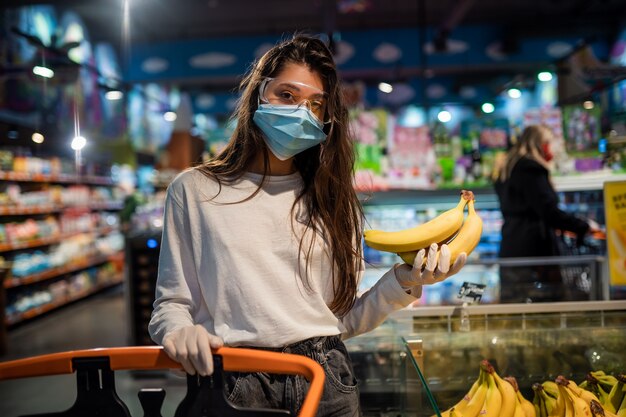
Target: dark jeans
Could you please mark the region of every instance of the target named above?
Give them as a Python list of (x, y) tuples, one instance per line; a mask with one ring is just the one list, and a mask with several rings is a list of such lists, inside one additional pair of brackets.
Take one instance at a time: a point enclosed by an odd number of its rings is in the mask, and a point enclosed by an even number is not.
[[(323, 393), (316, 416), (333, 416), (342, 417), (361, 415), (359, 404), (359, 393), (351, 362), (345, 346), (338, 336), (312, 338), (278, 349), (262, 349), (302, 355), (313, 359), (323, 367), (326, 376)], [(236, 405), (248, 408), (271, 408), (288, 410), (295, 416), (299, 411), (308, 389), (309, 384), (304, 377), (291, 375), (277, 375), (257, 372), (253, 373), (227, 372), (225, 380), (225, 390), (229, 400)]]

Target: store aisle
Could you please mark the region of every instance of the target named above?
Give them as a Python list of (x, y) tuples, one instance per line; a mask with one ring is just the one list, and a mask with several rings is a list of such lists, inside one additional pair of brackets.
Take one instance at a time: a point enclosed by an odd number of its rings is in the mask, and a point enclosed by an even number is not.
[[(0, 357), (0, 361), (5, 361), (67, 350), (122, 346), (127, 345), (127, 319), (124, 296), (122, 290), (118, 288), (65, 308), (33, 322), (17, 328), (9, 332), (8, 351), (6, 355)], [(62, 411), (68, 408), (73, 404), (76, 395), (75, 375), (61, 375), (5, 381), (0, 381), (0, 416), (9, 417), (27, 414)], [(129, 372), (116, 372), (116, 387), (118, 395), (128, 406), (132, 416), (143, 416), (137, 396), (138, 389), (161, 387), (166, 389), (166, 399), (161, 412), (164, 417), (173, 416), (176, 407), (185, 392), (185, 378), (172, 373), (139, 378)]]

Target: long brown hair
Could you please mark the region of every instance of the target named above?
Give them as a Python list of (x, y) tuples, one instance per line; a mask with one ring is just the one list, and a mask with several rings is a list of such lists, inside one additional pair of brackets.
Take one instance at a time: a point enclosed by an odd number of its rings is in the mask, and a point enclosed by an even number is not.
[[(303, 64), (320, 75), (328, 96), (327, 115), (324, 119), (332, 122), (326, 126), (327, 139), (322, 143), (295, 156), (294, 163), (302, 177), (304, 185), (292, 208), (292, 213), (299, 201), (304, 203), (308, 214), (307, 227), (322, 234), (324, 240), (328, 242), (333, 264), (333, 278), (334, 297), (329, 307), (336, 315), (344, 316), (352, 307), (356, 298), (358, 273), (362, 260), (361, 229), (362, 209), (353, 186), (354, 149), (348, 126), (348, 112), (343, 102), (337, 71), (330, 51), (322, 41), (316, 38), (298, 34), (291, 39), (281, 42), (263, 55), (243, 79), (240, 85), (241, 96), (234, 115), (237, 125), (229, 142), (221, 153), (198, 168), (202, 173), (215, 179), (221, 184), (234, 182), (243, 175), (258, 153), (262, 152), (265, 161), (263, 179), (251, 198), (262, 188), (268, 174), (269, 161), (268, 150), (260, 130), (252, 121), (259, 102), (259, 86), (265, 77), (275, 77), (287, 63)], [(299, 247), (300, 253), (304, 254), (308, 271), (311, 260), (313, 242), (306, 244), (302, 235)], [(310, 288), (305, 272), (305, 283)]]
[(526, 157), (533, 159), (548, 169), (548, 164), (544, 157), (542, 147), (542, 143), (545, 136), (551, 134), (551, 132), (548, 127), (541, 125), (529, 125), (524, 129), (519, 137), (508, 152), (504, 162), (498, 171), (497, 180), (503, 182), (510, 178), (512, 170), (521, 158)]

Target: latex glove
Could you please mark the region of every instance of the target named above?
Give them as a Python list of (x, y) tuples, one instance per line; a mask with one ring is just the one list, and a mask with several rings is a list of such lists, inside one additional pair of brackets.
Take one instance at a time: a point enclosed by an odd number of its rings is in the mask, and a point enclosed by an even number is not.
[(457, 273), (465, 265), (467, 258), (466, 253), (461, 253), (451, 267), (450, 264), (451, 254), (447, 245), (441, 245), (439, 259), (437, 259), (438, 244), (432, 244), (429, 249), (428, 255), (425, 266), (422, 269), (423, 260), (426, 252), (423, 248), (416, 254), (413, 266), (404, 263), (395, 265), (394, 269), (396, 278), (402, 287), (407, 288), (412, 287), (411, 294), (417, 297), (421, 296), (421, 287), (439, 282)]
[(213, 364), (211, 348), (216, 349), (223, 346), (223, 341), (220, 337), (210, 334), (202, 325), (195, 325), (181, 328), (171, 332), (166, 335), (163, 340), (163, 346), (164, 350), (170, 358), (180, 363), (188, 374), (194, 375), (197, 373), (203, 376), (207, 376), (213, 374)]

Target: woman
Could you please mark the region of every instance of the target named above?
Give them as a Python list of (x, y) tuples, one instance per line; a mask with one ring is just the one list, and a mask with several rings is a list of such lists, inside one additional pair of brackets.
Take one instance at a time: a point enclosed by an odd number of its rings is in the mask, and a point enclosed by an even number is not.
[[(499, 257), (503, 258), (520, 257), (537, 257), (558, 256), (555, 229), (572, 232), (582, 238), (590, 229), (590, 222), (558, 209), (558, 197), (550, 182), (549, 163), (552, 158), (550, 147), (552, 132), (546, 126), (532, 125), (525, 128), (518, 140), (509, 151), (504, 163), (498, 173), (495, 186), (504, 220)], [(559, 265), (548, 266), (512, 267), (500, 267), (501, 301), (507, 302), (558, 301), (565, 297)]]
[[(230, 346), (253, 347), (307, 355), (322, 364), (328, 375), (318, 415), (358, 415), (358, 393), (352, 367), (342, 339), (373, 330), (390, 313), (409, 304), (421, 295), (421, 286), (439, 281), (457, 272), (466, 263), (463, 255), (451, 268), (449, 250), (443, 245), (438, 266), (432, 249), (423, 272), (406, 264), (393, 266), (371, 290), (357, 297), (357, 287), (363, 271), (361, 239), (361, 208), (352, 184), (353, 146), (348, 134), (347, 110), (343, 104), (336, 68), (329, 50), (319, 39), (299, 35), (270, 49), (241, 82), (242, 93), (236, 112), (237, 126), (228, 145), (218, 156), (201, 166), (178, 175), (167, 190), (156, 299), (149, 329), (153, 339), (190, 374), (209, 375), (213, 371), (210, 347)], [(270, 378), (266, 373), (232, 374), (225, 385), (231, 401), (243, 407), (286, 408), (297, 414), (307, 386), (301, 378)], [(415, 265), (422, 265), (423, 251), (416, 255)]]

